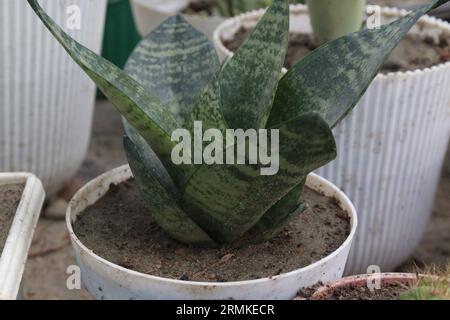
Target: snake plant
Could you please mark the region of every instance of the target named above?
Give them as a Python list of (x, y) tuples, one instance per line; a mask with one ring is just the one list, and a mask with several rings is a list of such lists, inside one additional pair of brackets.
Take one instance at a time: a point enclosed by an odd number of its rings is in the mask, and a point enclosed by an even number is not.
[[(136, 48), (123, 71), (75, 41), (58, 26), (44, 11), (36, 0), (27, 0), (39, 17), (72, 58), (98, 86), (125, 118), (126, 135), (124, 144), (131, 168), (149, 211), (161, 228), (178, 241), (197, 246), (215, 246), (227, 243), (243, 243), (270, 239), (294, 216), (301, 211), (299, 201), (308, 174), (336, 158), (336, 146), (332, 130), (354, 107), (380, 69), (388, 55), (421, 16), (446, 1), (433, 0), (430, 4), (378, 29), (360, 31), (330, 42), (316, 50), (294, 66), (281, 78), (281, 73), (288, 45), (289, 25), (289, 0), (274, 0), (248, 39), (222, 67), (208, 38), (192, 27), (180, 16), (171, 17), (145, 38)], [(175, 165), (170, 156), (176, 144), (171, 134), (179, 128), (193, 128), (196, 121), (201, 121), (205, 129), (276, 129), (279, 133), (279, 172), (273, 176), (259, 174), (262, 164), (193, 165), (185, 164)]]

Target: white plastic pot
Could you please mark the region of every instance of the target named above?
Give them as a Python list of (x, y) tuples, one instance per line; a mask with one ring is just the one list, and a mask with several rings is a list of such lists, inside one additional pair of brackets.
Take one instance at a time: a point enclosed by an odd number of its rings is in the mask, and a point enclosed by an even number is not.
[(335, 197), (342, 208), (348, 212), (351, 218), (351, 233), (343, 244), (335, 251), (328, 256), (313, 264), (295, 271), (270, 278), (256, 280), (224, 283), (194, 282), (168, 279), (145, 274), (129, 270), (108, 261), (98, 256), (92, 251), (83, 245), (74, 232), (72, 226), (78, 215), (105, 195), (111, 184), (119, 184), (131, 178), (132, 174), (128, 165), (110, 171), (90, 182), (77, 193), (70, 203), (66, 217), (67, 225), (78, 263), (81, 269), (83, 282), (90, 293), (99, 299), (220, 299), (293, 299), (300, 288), (312, 286), (320, 281), (325, 282), (336, 280), (342, 276), (357, 225), (357, 218), (355, 209), (343, 192), (326, 180), (314, 174), (310, 175), (307, 182), (309, 187), (331, 197)]
[[(337, 160), (317, 171), (320, 175), (333, 182), (345, 192), (355, 205), (359, 214), (360, 224), (349, 259), (346, 272), (350, 274), (365, 273), (369, 265), (377, 265), (384, 271), (392, 271), (411, 255), (421, 239), (432, 211), (434, 198), (450, 136), (450, 62), (422, 70), (391, 73), (377, 76), (356, 108), (334, 131), (337, 142), (338, 152)], [(254, 27), (264, 11), (255, 11), (229, 20), (220, 25), (214, 35), (215, 45), (222, 57), (229, 57), (233, 54), (223, 45), (223, 40), (231, 39), (242, 26), (249, 28)], [(438, 37), (442, 34), (450, 35), (450, 24), (431, 17), (424, 17), (410, 32), (424, 36)], [(291, 7), (291, 32), (311, 33), (310, 20), (305, 6), (299, 5)], [(389, 22), (406, 13), (398, 9), (382, 8), (382, 22)]]
[(35, 229), (45, 197), (45, 193), (42, 184), (38, 178), (31, 174), (25, 173), (0, 173), (0, 185), (9, 185), (24, 184), (25, 187), (12, 224), (7, 237), (3, 251), (0, 254), (0, 300), (12, 300), (16, 299), (19, 289), (25, 265)]
[[(141, 36), (145, 36), (155, 29), (158, 25), (171, 16), (179, 13), (189, 5), (189, 0), (132, 0), (132, 8), (137, 28)], [(217, 26), (224, 21), (224, 18), (217, 16), (207, 16), (184, 14), (186, 20), (199, 30), (212, 39), (213, 33)]]
[[(42, 181), (49, 195), (53, 194), (77, 171), (85, 156), (89, 142), (95, 97), (96, 87), (72, 60), (60, 45), (46, 29), (26, 1), (0, 0), (0, 28), (3, 34), (0, 38), (0, 171), (25, 171), (35, 173)], [(99, 52), (102, 44), (106, 0), (41, 0), (40, 2), (51, 17), (76, 39), (94, 51)], [(80, 8), (81, 30), (67, 30), (67, 18), (76, 18), (76, 13), (67, 12), (69, 5), (76, 5)]]

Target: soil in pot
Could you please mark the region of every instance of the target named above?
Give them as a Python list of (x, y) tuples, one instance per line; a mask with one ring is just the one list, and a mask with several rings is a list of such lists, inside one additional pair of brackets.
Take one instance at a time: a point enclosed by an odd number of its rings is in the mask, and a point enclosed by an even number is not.
[(335, 199), (329, 198), (309, 189), (304, 190), (304, 198), (309, 208), (296, 217), (272, 240), (264, 243), (240, 247), (226, 246), (214, 249), (196, 248), (181, 244), (168, 237), (153, 220), (146, 209), (133, 180), (117, 185), (112, 185), (106, 195), (79, 215), (74, 224), (74, 231), (82, 243), (98, 255), (123, 267), (151, 275), (174, 279), (197, 281), (222, 282), (248, 280), (269, 277), (288, 272), (307, 266), (325, 257), (340, 247), (350, 234), (350, 222), (348, 214), (339, 207)]
[(215, 5), (215, 1), (213, 0), (194, 0), (189, 3), (188, 7), (183, 10), (182, 13), (189, 14), (198, 14), (202, 15), (211, 16), (213, 15), (213, 10)]
[(370, 289), (365, 286), (348, 286), (340, 288), (334, 289), (332, 295), (326, 300), (396, 300), (400, 299), (401, 295), (407, 292), (409, 288), (403, 284), (392, 284), (384, 285), (379, 289), (371, 291)]
[(19, 184), (17, 185), (0, 185), (0, 255), (3, 250), (8, 234), (16, 213), (17, 208), (20, 202), (25, 185)]
[[(381, 73), (418, 70), (434, 66), (450, 60), (450, 37), (441, 36), (437, 45), (432, 38), (422, 38), (417, 35), (410, 34), (402, 40), (387, 60), (382, 68)], [(316, 48), (311, 34), (291, 34), (290, 37), (287, 55), (285, 63), (285, 67), (288, 69), (304, 58), (308, 54)], [(224, 41), (224, 44), (230, 51), (235, 52), (240, 45), (245, 41), (250, 34), (251, 30), (241, 28), (232, 40), (228, 41)]]

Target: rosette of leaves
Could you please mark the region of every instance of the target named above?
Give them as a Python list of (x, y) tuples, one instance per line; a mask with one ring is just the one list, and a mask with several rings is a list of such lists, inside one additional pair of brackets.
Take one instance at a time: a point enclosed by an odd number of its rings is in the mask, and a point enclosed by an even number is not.
[[(160, 226), (173, 238), (184, 243), (199, 246), (211, 246), (269, 239), (295, 215), (299, 214), (299, 200), (307, 175), (336, 157), (336, 146), (332, 130), (354, 107), (380, 69), (387, 56), (422, 15), (446, 1), (434, 1), (392, 23), (373, 30), (363, 30), (335, 40), (317, 49), (293, 67), (281, 78), (281, 72), (288, 45), (289, 25), (289, 0), (274, 0), (248, 39), (222, 67), (208, 38), (192, 27), (180, 16), (169, 18), (139, 44), (130, 58), (124, 71), (76, 42), (47, 15), (36, 0), (28, 0), (33, 9), (54, 36), (125, 118), (126, 135), (124, 142), (130, 165), (149, 212)], [(261, 165), (175, 165), (171, 159), (171, 152), (177, 142), (171, 140), (172, 131), (181, 128), (193, 128), (193, 121), (202, 121), (204, 129), (279, 129), (279, 173), (272, 176), (260, 176)]]

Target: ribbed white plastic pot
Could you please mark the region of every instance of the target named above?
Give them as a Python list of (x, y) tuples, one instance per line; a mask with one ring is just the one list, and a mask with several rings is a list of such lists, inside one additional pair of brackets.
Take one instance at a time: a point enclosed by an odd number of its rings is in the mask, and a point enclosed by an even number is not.
[[(166, 19), (173, 15), (178, 14), (189, 5), (190, 0), (131, 0), (133, 13), (134, 15), (137, 28), (141, 36), (146, 36), (152, 31), (161, 23)], [(217, 16), (204, 16), (200, 15), (182, 14), (192, 25), (212, 39), (213, 33), (217, 26), (224, 21), (224, 18)]]
[[(46, 29), (26, 1), (0, 0), (0, 93), (0, 171), (25, 171), (35, 173), (42, 181), (49, 195), (53, 194), (77, 171), (85, 156), (89, 142), (95, 97), (95, 86), (72, 60)], [(101, 49), (106, 4), (106, 0), (41, 0), (44, 9), (76, 39), (98, 53)], [(67, 30), (67, 18), (76, 16), (67, 12), (69, 5), (76, 5), (80, 7), (81, 30)]]
[(119, 184), (130, 179), (132, 175), (128, 164), (108, 172), (93, 180), (81, 189), (73, 198), (67, 211), (66, 222), (78, 263), (81, 269), (83, 282), (90, 293), (98, 299), (195, 299), (293, 299), (300, 288), (312, 286), (320, 281), (325, 282), (336, 280), (342, 276), (355, 232), (357, 225), (357, 219), (356, 212), (352, 204), (342, 191), (326, 180), (314, 174), (310, 175), (307, 182), (309, 187), (322, 193), (327, 196), (336, 198), (342, 209), (347, 211), (351, 219), (351, 231), (345, 242), (335, 251), (321, 260), (304, 268), (269, 278), (247, 281), (221, 283), (213, 282), (195, 282), (175, 280), (153, 276), (129, 270), (108, 261), (97, 255), (82, 243), (74, 232), (72, 226), (79, 214), (106, 194), (111, 184)]
[[(450, 136), (450, 62), (429, 68), (412, 72), (400, 72), (378, 75), (351, 115), (334, 130), (338, 148), (338, 159), (317, 172), (317, 173), (333, 182), (345, 192), (355, 205), (359, 214), (360, 224), (348, 262), (346, 273), (351, 274), (365, 273), (369, 265), (377, 265), (384, 271), (392, 271), (411, 255), (421, 239), (432, 211), (434, 198)], [(215, 45), (223, 59), (229, 57), (233, 54), (223, 45), (223, 40), (231, 39), (241, 27), (250, 28), (255, 26), (264, 11), (256, 11), (228, 20), (218, 27), (214, 35)], [(436, 18), (424, 17), (410, 32), (424, 36), (438, 37), (443, 34), (450, 36), (450, 25)], [(291, 32), (311, 33), (310, 20), (305, 6), (299, 5), (291, 7)], [(396, 19), (407, 11), (389, 8), (382, 8), (382, 22), (388, 22)]]
[(25, 265), (35, 229), (45, 197), (45, 193), (42, 184), (38, 178), (31, 174), (25, 173), (0, 173), (0, 185), (9, 185), (24, 184), (25, 187), (12, 224), (10, 229), (2, 252), (0, 252), (0, 300), (13, 300), (17, 297)]

